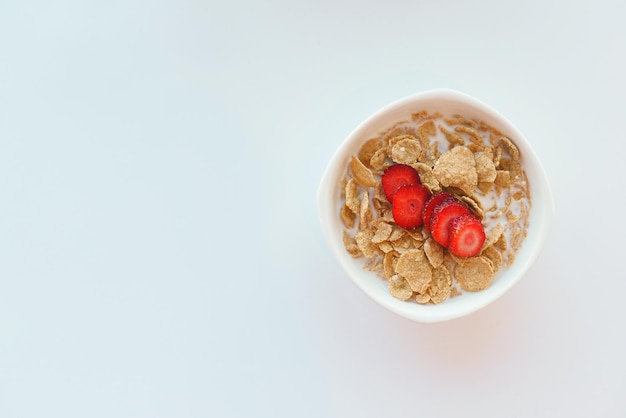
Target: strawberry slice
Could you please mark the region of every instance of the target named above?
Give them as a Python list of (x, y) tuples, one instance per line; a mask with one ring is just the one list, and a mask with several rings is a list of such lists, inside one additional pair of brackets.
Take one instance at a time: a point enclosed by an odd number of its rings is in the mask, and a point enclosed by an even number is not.
[(481, 221), (471, 214), (466, 214), (453, 219), (449, 227), (449, 235), (448, 250), (454, 255), (461, 257), (472, 257), (479, 254), (485, 240), (485, 233)]
[(423, 212), (424, 226), (430, 231), (431, 218), (433, 211), (437, 205), (445, 200), (449, 199), (453, 199), (453, 196), (449, 193), (445, 192), (441, 192), (431, 197), (426, 204)]
[(384, 193), (388, 201), (392, 204), (396, 192), (402, 187), (408, 185), (420, 185), (421, 183), (418, 172), (411, 166), (403, 164), (395, 164), (386, 169), (382, 176), (381, 180)]
[(398, 189), (395, 194), (392, 206), (392, 213), (395, 223), (406, 229), (412, 229), (423, 225), (423, 210), (426, 202), (430, 197), (430, 191), (419, 183), (415, 185), (406, 185)]
[(464, 204), (453, 198), (444, 201), (435, 206), (431, 216), (430, 227), (430, 232), (433, 238), (442, 246), (447, 247), (449, 238), (449, 226), (452, 220), (462, 215), (471, 214), (469, 208)]

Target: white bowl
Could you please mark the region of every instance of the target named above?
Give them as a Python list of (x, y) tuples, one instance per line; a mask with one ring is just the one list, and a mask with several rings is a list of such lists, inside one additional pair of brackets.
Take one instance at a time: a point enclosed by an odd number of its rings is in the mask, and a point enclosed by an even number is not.
[[(437, 89), (416, 94), (397, 101), (376, 112), (357, 127), (344, 141), (329, 162), (318, 189), (317, 204), (323, 233), (333, 254), (353, 282), (375, 301), (395, 313), (417, 322), (430, 323), (444, 321), (464, 316), (488, 305), (500, 297), (522, 278), (537, 258), (549, 234), (554, 215), (554, 203), (547, 176), (535, 152), (526, 138), (510, 121), (489, 106), (468, 95), (448, 89)], [(447, 115), (460, 114), (466, 117), (479, 119), (508, 135), (518, 147), (522, 156), (521, 163), (527, 174), (531, 192), (532, 202), (526, 238), (512, 266), (498, 271), (491, 286), (482, 291), (473, 293), (468, 292), (439, 304), (420, 305), (415, 302), (402, 301), (390, 295), (386, 282), (372, 272), (364, 269), (362, 260), (352, 258), (345, 249), (342, 239), (343, 225), (338, 214), (341, 206), (340, 181), (345, 174), (351, 158), (365, 141), (385, 130), (398, 121), (410, 119), (411, 114), (421, 110)]]

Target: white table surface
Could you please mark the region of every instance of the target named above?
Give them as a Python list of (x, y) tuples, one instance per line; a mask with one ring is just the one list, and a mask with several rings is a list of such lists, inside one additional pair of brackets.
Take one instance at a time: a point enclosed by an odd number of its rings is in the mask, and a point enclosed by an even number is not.
[[(626, 417), (626, 303), (626, 225), (624, 211), (626, 84), (626, 4), (619, 1), (292, 1), (82, 1), (0, 2), (0, 417), (482, 417)], [(315, 205), (315, 191), (325, 165), (339, 143), (361, 121), (382, 106), (407, 95), (436, 87), (449, 87), (471, 94), (501, 111), (528, 136), (544, 164), (554, 191), (557, 218), (544, 252), (522, 281), (500, 300), (471, 316), (437, 325), (421, 325), (396, 316), (370, 301), (344, 274), (323, 242)]]

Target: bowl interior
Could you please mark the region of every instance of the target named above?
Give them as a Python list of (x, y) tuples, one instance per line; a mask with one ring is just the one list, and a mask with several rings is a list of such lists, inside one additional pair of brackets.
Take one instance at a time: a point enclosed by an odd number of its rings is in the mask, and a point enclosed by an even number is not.
[[(318, 208), (323, 232), (332, 252), (351, 279), (370, 297), (393, 312), (419, 322), (435, 322), (448, 320), (466, 315), (491, 303), (512, 287), (526, 272), (538, 256), (548, 235), (554, 213), (552, 196), (545, 172), (536, 154), (522, 133), (510, 122), (496, 111), (473, 97), (449, 89), (442, 89), (415, 94), (384, 107), (358, 126), (344, 141), (331, 159), (323, 176), (318, 191)], [(366, 140), (378, 134), (399, 121), (409, 119), (411, 114), (421, 110), (426, 110), (444, 115), (460, 114), (468, 118), (480, 119), (508, 135), (516, 144), (520, 151), (522, 165), (527, 174), (531, 192), (532, 204), (526, 238), (512, 266), (498, 270), (490, 287), (480, 292), (464, 294), (436, 305), (423, 305), (398, 300), (389, 293), (386, 282), (372, 272), (363, 269), (364, 260), (352, 258), (345, 250), (342, 239), (343, 225), (338, 214), (342, 203), (339, 184), (346, 171), (351, 157)]]

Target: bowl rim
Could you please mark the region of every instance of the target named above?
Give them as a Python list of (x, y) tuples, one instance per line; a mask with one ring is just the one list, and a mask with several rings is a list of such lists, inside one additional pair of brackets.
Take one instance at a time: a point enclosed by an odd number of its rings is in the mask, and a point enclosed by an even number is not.
[[(441, 322), (465, 316), (477, 311), (495, 301), (511, 289), (525, 275), (542, 251), (550, 233), (555, 213), (553, 196), (547, 175), (535, 151), (525, 135), (507, 118), (492, 107), (470, 95), (448, 88), (438, 88), (415, 93), (389, 103), (373, 113), (364, 120), (347, 136), (343, 140), (327, 164), (317, 190), (317, 200), (318, 214), (324, 237), (334, 256), (344, 271), (359, 288), (373, 300), (394, 313), (417, 322), (428, 323)], [(475, 294), (476, 303), (449, 304), (442, 310), (443, 304), (435, 305), (422, 305), (401, 301), (392, 297), (388, 292), (384, 296), (359, 278), (360, 274), (369, 274), (382, 281), (374, 273), (361, 269), (358, 275), (354, 267), (359, 262), (347, 254), (340, 238), (343, 229), (337, 231), (330, 221), (332, 217), (339, 218), (329, 194), (334, 187), (339, 193), (338, 182), (346, 169), (345, 165), (339, 163), (347, 156), (348, 152), (368, 139), (364, 134), (388, 115), (399, 111), (408, 106), (431, 100), (447, 101), (463, 107), (467, 107), (496, 121), (501, 126), (506, 126), (506, 133), (518, 141), (518, 147), (523, 148), (524, 167), (532, 166), (533, 180), (531, 187), (533, 198), (531, 211), (540, 225), (533, 228), (535, 234), (533, 247), (527, 251), (525, 262), (512, 264), (516, 268), (512, 278), (502, 281), (496, 290), (488, 291), (491, 287)], [(540, 206), (537, 210), (536, 191), (540, 191)]]

